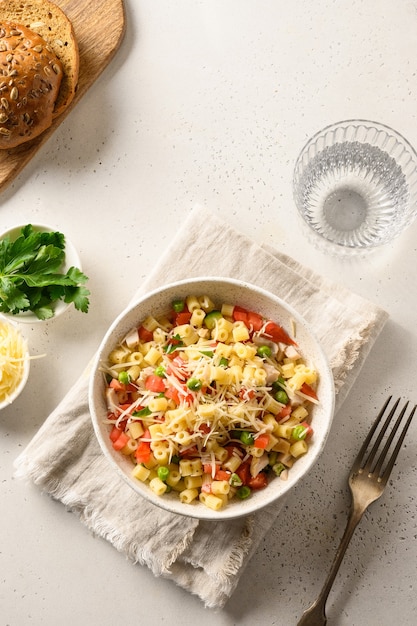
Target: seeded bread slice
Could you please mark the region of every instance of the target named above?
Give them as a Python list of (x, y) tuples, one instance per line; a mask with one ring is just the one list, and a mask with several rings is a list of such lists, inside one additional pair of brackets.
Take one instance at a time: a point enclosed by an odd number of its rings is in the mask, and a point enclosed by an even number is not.
[(79, 68), (79, 51), (72, 24), (69, 19), (59, 7), (48, 0), (0, 0), (0, 22), (12, 22), (25, 26), (42, 37), (49, 45), (62, 64), (64, 73), (53, 114), (54, 118), (61, 114), (68, 106), (74, 97), (77, 88)]
[(7, 149), (15, 147), (38, 136), (52, 125), (54, 107), (59, 91), (63, 75), (62, 64), (46, 42), (37, 34), (21, 25), (3, 22), (0, 26), (0, 149)]

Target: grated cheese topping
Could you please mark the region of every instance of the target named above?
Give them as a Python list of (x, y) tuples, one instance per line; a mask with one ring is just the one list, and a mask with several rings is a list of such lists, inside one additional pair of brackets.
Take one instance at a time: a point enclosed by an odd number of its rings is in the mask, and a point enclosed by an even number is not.
[(27, 344), (16, 327), (4, 321), (0, 321), (0, 402), (10, 401), (14, 393), (18, 387), (24, 375), (25, 367), (25, 361), (28, 355)]
[[(135, 441), (129, 441), (120, 451), (131, 456), (134, 463), (143, 464), (151, 471), (163, 466), (176, 467), (181, 474), (181, 465), (176, 458), (197, 459), (204, 467), (211, 467), (208, 477), (205, 472), (200, 489), (207, 495), (219, 469), (231, 476), (239, 465), (250, 461), (252, 479), (280, 460), (289, 468), (296, 458), (308, 450), (307, 442), (300, 446), (291, 434), (296, 427), (312, 434), (310, 406), (319, 402), (315, 390), (319, 374), (308, 365), (294, 339), (278, 324), (239, 307), (224, 304), (219, 312), (207, 297), (190, 297), (190, 301), (199, 303), (201, 308), (187, 310), (192, 319), (178, 321), (173, 312), (158, 319), (150, 317), (140, 322), (138, 328), (131, 330), (101, 366), (106, 382), (108, 414), (106, 422), (119, 432), (130, 433), (129, 426), (139, 422), (143, 429)], [(135, 455), (135, 449), (141, 450), (143, 443), (150, 444), (151, 458), (148, 464)], [(291, 324), (290, 333), (295, 333), (295, 325)], [(207, 322), (212, 311), (216, 314)], [(210, 307), (203, 309), (203, 301)]]

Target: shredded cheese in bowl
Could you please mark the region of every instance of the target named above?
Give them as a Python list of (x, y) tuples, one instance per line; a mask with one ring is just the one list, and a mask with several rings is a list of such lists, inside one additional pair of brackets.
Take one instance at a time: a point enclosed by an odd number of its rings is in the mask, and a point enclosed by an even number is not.
[(10, 405), (20, 393), (25, 385), (29, 374), (29, 356), (27, 344), (16, 325), (4, 320), (0, 320), (0, 409)]

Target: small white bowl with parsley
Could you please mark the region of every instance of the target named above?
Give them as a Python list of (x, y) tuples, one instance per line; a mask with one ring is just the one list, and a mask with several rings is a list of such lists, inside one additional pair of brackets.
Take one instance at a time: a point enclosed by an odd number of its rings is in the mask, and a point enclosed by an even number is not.
[(0, 314), (16, 321), (30, 323), (54, 319), (73, 304), (78, 311), (88, 313), (90, 291), (84, 286), (88, 279), (82, 271), (79, 256), (73, 245), (64, 234), (49, 226), (40, 224), (27, 224), (14, 227), (0, 234)]

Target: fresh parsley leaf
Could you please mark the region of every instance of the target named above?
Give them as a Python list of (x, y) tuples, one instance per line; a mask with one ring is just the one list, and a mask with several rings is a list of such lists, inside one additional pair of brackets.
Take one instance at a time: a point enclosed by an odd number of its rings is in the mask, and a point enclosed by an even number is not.
[(49, 319), (53, 317), (54, 315), (54, 311), (51, 305), (47, 306), (43, 306), (37, 308), (33, 311), (38, 318), (38, 319), (43, 320)]
[(66, 292), (64, 300), (68, 303), (73, 302), (76, 309), (82, 312), (87, 313), (89, 308), (89, 301), (88, 296), (91, 293), (84, 287), (69, 287), (65, 290)]
[(89, 279), (79, 268), (71, 267), (66, 274), (61, 272), (65, 259), (65, 236), (58, 232), (38, 232), (29, 224), (22, 228), (18, 237), (12, 242), (8, 236), (0, 241), (0, 312), (16, 314), (26, 311), (31, 311), (36, 314), (39, 319), (48, 319), (54, 315), (54, 303), (60, 300), (70, 303), (74, 303), (75, 309), (88, 313), (90, 292), (83, 286)]

